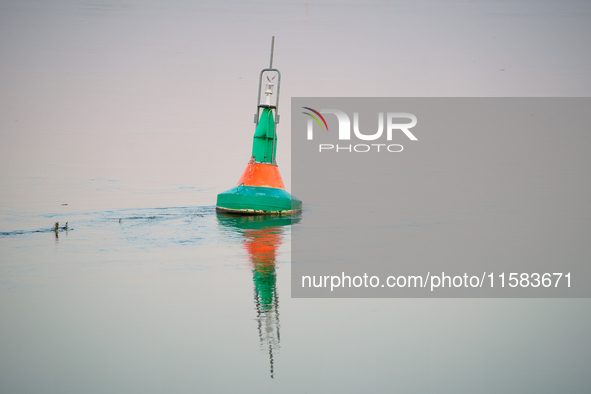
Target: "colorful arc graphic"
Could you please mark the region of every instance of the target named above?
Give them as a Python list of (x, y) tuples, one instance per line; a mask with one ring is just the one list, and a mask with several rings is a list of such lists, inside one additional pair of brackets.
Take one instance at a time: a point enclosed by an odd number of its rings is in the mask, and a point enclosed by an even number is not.
[[(313, 113), (317, 115), (321, 118), (323, 122), (326, 127), (327, 132), (328, 131), (328, 127), (326, 122), (323, 116), (317, 111), (311, 108), (307, 107), (301, 107), (303, 108), (313, 112)], [(318, 119), (318, 118), (311, 114), (307, 112), (302, 112), (305, 114), (311, 117), (316, 120), (316, 121), (319, 125), (321, 129), (323, 129), (322, 125)]]

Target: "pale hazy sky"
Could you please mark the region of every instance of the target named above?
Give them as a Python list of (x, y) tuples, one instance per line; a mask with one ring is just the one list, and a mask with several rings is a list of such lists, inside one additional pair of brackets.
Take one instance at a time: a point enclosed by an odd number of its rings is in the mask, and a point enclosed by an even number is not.
[[(218, 192), (237, 181), (250, 154), (259, 70), (267, 66), (271, 35), (276, 36), (274, 65), (283, 72), (278, 151), (278, 162), (288, 185), (290, 176), (290, 97), (316, 96), (589, 96), (591, 92), (591, 3), (584, 1), (265, 1), (253, 2), (231, 1), (202, 2), (188, 1), (18, 1), (0, 1), (0, 150), (0, 180), (3, 185), (28, 179), (55, 180), (54, 189), (59, 187), (58, 178), (85, 180), (97, 178), (138, 182), (138, 188), (149, 181), (164, 186), (211, 188), (211, 193), (199, 204), (206, 204)], [(2, 201), (17, 201), (19, 197), (5, 190), (0, 192)]]

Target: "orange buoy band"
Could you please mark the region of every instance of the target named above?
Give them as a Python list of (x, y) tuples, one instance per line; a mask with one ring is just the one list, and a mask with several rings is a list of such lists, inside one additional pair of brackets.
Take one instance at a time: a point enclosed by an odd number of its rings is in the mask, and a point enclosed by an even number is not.
[(257, 163), (251, 160), (248, 164), (239, 181), (238, 182), (237, 186), (241, 185), (248, 186), (264, 187), (285, 189), (283, 181), (277, 166), (272, 164), (262, 163)]

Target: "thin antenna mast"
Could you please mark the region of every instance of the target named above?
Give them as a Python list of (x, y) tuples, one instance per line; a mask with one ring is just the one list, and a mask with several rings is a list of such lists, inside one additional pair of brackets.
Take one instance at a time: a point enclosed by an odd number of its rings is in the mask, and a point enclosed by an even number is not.
[(271, 49), (270, 60), (270, 64), (269, 68), (272, 69), (273, 58), (274, 46), (274, 41), (275, 37), (273, 35), (272, 38)]

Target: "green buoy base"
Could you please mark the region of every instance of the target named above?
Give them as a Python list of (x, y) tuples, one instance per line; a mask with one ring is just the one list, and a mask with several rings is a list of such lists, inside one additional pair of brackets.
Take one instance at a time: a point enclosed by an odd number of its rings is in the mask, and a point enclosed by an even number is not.
[(225, 192), (218, 194), (216, 208), (218, 211), (236, 214), (251, 215), (258, 215), (289, 214), (295, 213), (301, 210), (302, 202), (282, 189), (239, 185)]

